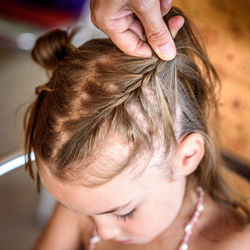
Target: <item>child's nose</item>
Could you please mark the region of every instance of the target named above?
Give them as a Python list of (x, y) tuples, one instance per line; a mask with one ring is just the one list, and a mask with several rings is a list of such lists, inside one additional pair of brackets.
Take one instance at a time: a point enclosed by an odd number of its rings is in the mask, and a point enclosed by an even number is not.
[(98, 233), (101, 238), (105, 240), (111, 240), (117, 238), (115, 237), (119, 235), (119, 230), (118, 232), (117, 228), (111, 227), (100, 227), (102, 228), (98, 229)]
[(99, 219), (95, 219), (97, 230), (98, 234), (102, 239), (107, 240), (115, 239), (120, 233), (120, 229), (119, 228), (114, 221), (108, 219), (98, 218)]

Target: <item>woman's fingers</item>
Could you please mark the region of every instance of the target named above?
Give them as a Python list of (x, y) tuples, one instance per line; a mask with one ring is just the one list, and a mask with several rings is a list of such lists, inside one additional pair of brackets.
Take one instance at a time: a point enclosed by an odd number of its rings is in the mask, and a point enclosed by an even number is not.
[(160, 7), (162, 16), (164, 16), (168, 13), (172, 6), (172, 0), (160, 0)]
[(152, 55), (152, 50), (148, 43), (143, 36), (143, 34), (135, 24), (128, 29), (122, 32), (115, 32), (111, 33), (110, 37), (111, 39), (116, 45), (118, 47), (125, 53), (132, 56), (145, 57), (151, 57)]
[(175, 16), (171, 18), (170, 18), (168, 22), (168, 25), (172, 36), (174, 39), (177, 34), (179, 30), (184, 24), (184, 18), (181, 16)]
[(149, 43), (158, 56), (164, 60), (170, 60), (174, 58), (176, 54), (176, 48), (170, 33), (162, 17), (161, 12), (160, 4), (161, 4), (159, 0), (149, 0), (147, 1), (131, 1), (131, 7), (132, 9), (140, 20), (142, 24), (145, 31), (146, 36)]
[(91, 8), (91, 15), (93, 23), (100, 29), (105, 32), (118, 47), (125, 53), (133, 56), (148, 57), (152, 56), (152, 48), (158, 56), (164, 60), (170, 60), (174, 58), (176, 54), (176, 49), (171, 34), (175, 36), (178, 31), (183, 24), (183, 18), (179, 17), (174, 17), (169, 20), (169, 30), (162, 17), (164, 15), (169, 11), (172, 5), (172, 1), (162, 0), (149, 0), (145, 1), (137, 0), (91, 0), (90, 4)]
[(146, 41), (146, 38), (144, 30), (142, 25), (140, 21), (141, 20), (138, 20), (135, 16), (134, 19), (130, 26), (129, 25), (129, 29), (135, 33), (139, 38), (140, 39), (143, 41)]

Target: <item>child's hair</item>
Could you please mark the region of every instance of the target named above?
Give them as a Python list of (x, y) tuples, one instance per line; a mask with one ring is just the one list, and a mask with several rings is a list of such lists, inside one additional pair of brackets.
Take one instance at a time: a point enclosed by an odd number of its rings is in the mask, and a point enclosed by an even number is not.
[[(166, 154), (172, 149), (176, 149), (179, 141), (190, 133), (197, 132), (204, 136), (205, 146), (205, 154), (197, 169), (194, 173), (199, 183), (210, 195), (213, 199), (234, 209), (239, 208), (245, 213), (248, 223), (250, 219), (248, 207), (231, 195), (225, 181), (221, 178), (220, 169), (223, 164), (220, 156), (220, 152), (211, 138), (216, 137), (213, 129), (217, 116), (217, 99), (215, 90), (220, 84), (217, 74), (207, 56), (204, 46), (197, 30), (191, 22), (179, 9), (174, 7), (164, 19), (167, 25), (170, 17), (180, 15), (184, 17), (185, 23), (174, 39), (177, 50), (177, 56), (171, 61), (163, 61), (154, 55), (150, 58), (138, 58), (126, 55), (119, 50), (110, 39), (95, 39), (87, 42), (78, 48), (74, 47), (70, 42), (72, 35), (68, 35), (67, 31), (57, 30), (51, 31), (38, 39), (32, 52), (33, 59), (50, 72), (51, 77), (47, 83), (36, 88), (37, 98), (27, 111), (24, 119), (25, 133), (25, 152), (28, 157), (26, 167), (34, 180), (35, 176), (32, 166), (31, 155), (32, 149), (37, 159), (42, 159), (53, 174), (65, 181), (76, 180), (80, 172), (95, 158), (95, 154), (100, 148), (100, 144), (110, 131), (120, 131), (127, 142), (133, 144), (133, 149), (126, 164), (122, 164), (114, 169), (98, 175), (94, 182), (87, 178), (80, 179), (85, 186), (99, 185), (108, 181), (123, 171), (130, 161), (140, 151), (145, 148), (152, 149), (153, 143), (152, 139), (155, 134), (161, 135), (166, 147)], [(137, 118), (126, 108), (131, 104), (135, 105), (146, 120), (147, 129), (143, 129)], [(148, 97), (150, 90), (154, 94)]]

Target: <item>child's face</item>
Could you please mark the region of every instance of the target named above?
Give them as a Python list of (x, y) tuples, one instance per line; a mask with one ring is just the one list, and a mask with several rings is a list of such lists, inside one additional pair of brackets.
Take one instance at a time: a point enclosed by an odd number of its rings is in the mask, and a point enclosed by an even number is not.
[[(136, 170), (131, 172), (125, 171), (107, 183), (97, 187), (91, 188), (85, 187), (78, 184), (66, 184), (41, 168), (40, 174), (42, 182), (51, 194), (60, 202), (65, 206), (74, 211), (86, 215), (91, 216), (95, 223), (100, 237), (107, 240), (113, 240), (117, 241), (132, 240), (131, 243), (145, 243), (150, 241), (159, 235), (169, 227), (176, 217), (180, 209), (183, 200), (185, 188), (185, 178), (181, 177), (170, 179), (163, 175), (161, 171), (173, 166), (168, 166), (165, 158), (159, 151), (152, 156), (146, 154), (134, 161), (128, 169), (134, 168)], [(113, 212), (103, 213), (125, 204), (129, 204)], [(137, 171), (142, 167), (146, 168), (142, 174), (135, 177)]]

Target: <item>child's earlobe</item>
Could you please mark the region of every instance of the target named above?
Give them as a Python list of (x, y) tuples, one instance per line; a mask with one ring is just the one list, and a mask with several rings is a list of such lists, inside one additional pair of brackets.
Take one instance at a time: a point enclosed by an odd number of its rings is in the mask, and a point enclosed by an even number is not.
[(177, 159), (178, 165), (177, 163), (178, 172), (180, 175), (187, 176), (194, 172), (197, 168), (203, 157), (205, 152), (204, 145), (204, 139), (200, 133), (195, 132), (186, 136), (179, 144), (178, 148)]

